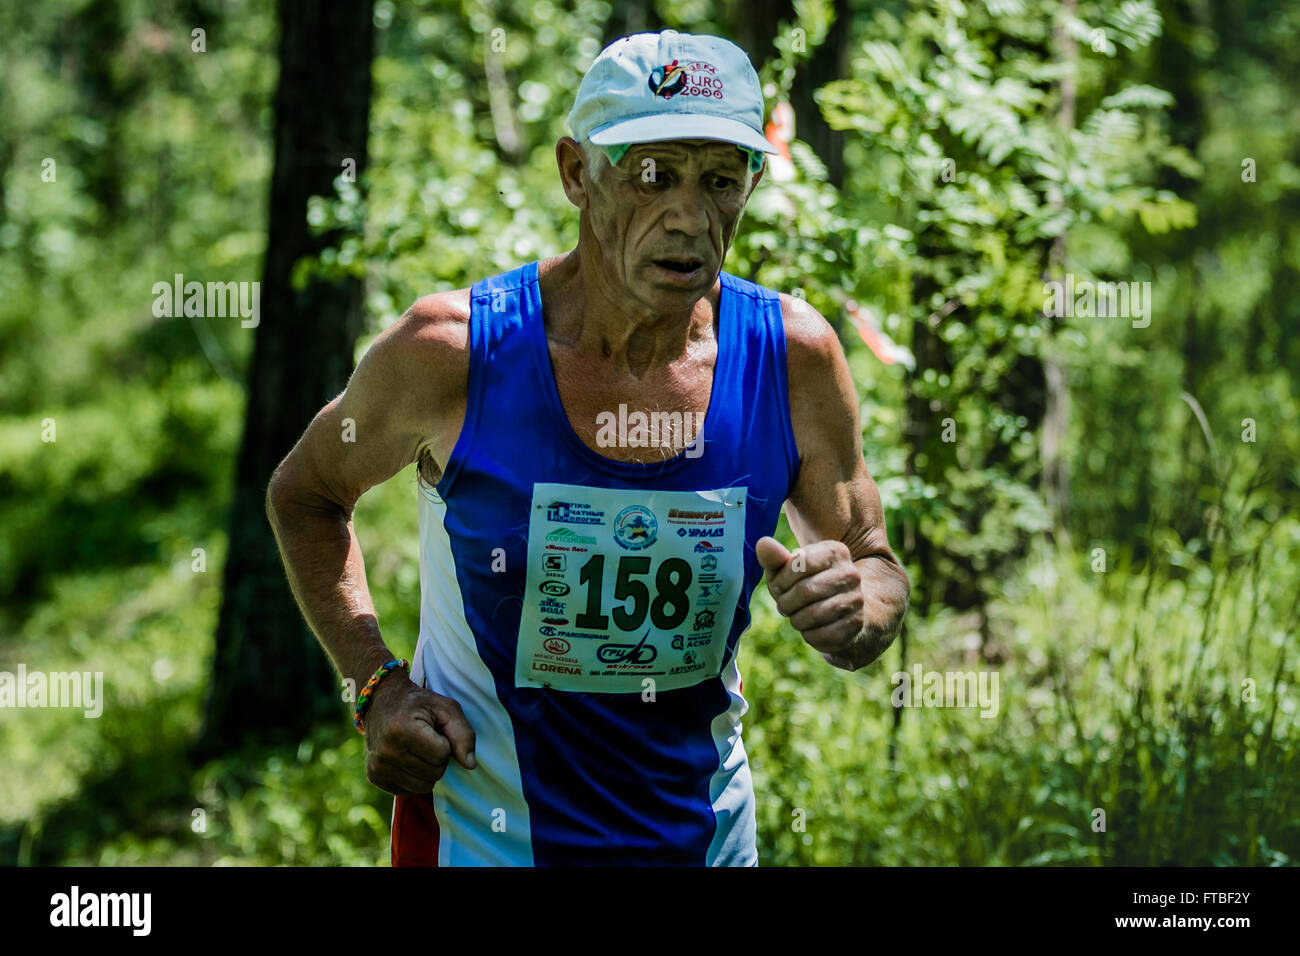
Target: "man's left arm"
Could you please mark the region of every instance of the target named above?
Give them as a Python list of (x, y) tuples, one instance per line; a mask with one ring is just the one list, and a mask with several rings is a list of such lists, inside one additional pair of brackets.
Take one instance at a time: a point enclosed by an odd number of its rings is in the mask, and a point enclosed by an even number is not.
[(862, 456), (858, 398), (846, 360), (834, 330), (814, 308), (797, 297), (781, 295), (785, 324), (791, 420), (800, 456), (800, 474), (787, 502), (787, 517), (801, 548), (792, 553), (770, 536), (756, 542), (756, 553), (779, 611), (828, 663), (851, 672), (876, 660), (895, 639), (909, 603), (910, 585), (907, 573), (889, 546), (880, 496)]

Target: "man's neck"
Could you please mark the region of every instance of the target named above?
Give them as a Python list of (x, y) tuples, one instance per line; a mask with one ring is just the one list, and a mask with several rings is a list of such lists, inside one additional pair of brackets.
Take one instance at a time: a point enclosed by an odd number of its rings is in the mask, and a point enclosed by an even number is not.
[(690, 342), (712, 336), (720, 289), (720, 280), (692, 306), (676, 313), (662, 313), (620, 296), (600, 263), (580, 246), (563, 255), (539, 263), (539, 282), (543, 303), (543, 315), (548, 339), (605, 363), (615, 363), (615, 369), (637, 378), (653, 367), (662, 367), (684, 354)]

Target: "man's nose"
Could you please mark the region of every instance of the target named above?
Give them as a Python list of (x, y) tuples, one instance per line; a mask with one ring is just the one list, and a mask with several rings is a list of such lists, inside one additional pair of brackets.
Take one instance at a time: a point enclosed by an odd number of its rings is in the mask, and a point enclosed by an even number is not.
[(670, 210), (665, 220), (665, 227), (670, 231), (678, 231), (691, 236), (696, 236), (707, 232), (709, 225), (707, 202), (699, 186), (681, 183), (670, 198)]

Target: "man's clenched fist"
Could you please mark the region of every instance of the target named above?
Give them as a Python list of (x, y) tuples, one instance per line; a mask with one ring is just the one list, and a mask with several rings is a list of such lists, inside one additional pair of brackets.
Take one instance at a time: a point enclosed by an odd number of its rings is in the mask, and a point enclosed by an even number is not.
[(769, 590), (779, 611), (814, 649), (830, 664), (851, 670), (861, 665), (859, 652), (867, 622), (862, 573), (854, 563), (847, 545), (837, 540), (820, 541), (792, 553), (773, 537), (765, 536), (755, 543), (756, 558), (764, 571)]
[(428, 794), (443, 774), (451, 757), (467, 770), (475, 769), (475, 733), (456, 700), (430, 692), (401, 675), (393, 674), (376, 687), (365, 721), (367, 756), (366, 778), (377, 787), (396, 796)]

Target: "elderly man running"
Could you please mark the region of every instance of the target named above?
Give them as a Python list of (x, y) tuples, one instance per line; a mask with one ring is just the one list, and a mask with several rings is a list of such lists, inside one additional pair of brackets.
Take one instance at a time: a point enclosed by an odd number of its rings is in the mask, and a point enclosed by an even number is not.
[[(362, 685), (355, 722), (366, 736), (369, 780), (394, 796), (393, 865), (757, 864), (754, 793), (739, 720), (747, 709), (735, 656), (753, 590), (763, 575), (780, 611), (829, 665), (853, 671), (875, 660), (893, 640), (908, 603), (909, 580), (888, 543), (879, 496), (862, 458), (856, 394), (838, 339), (821, 315), (801, 299), (764, 288), (720, 270), (748, 199), (764, 174), (764, 103), (757, 76), (744, 50), (721, 38), (666, 32), (621, 38), (600, 53), (582, 82), (556, 155), (563, 190), (581, 215), (576, 249), (421, 300), (367, 350), (345, 390), (318, 414), (271, 480), (267, 504), (292, 587), (311, 626), (343, 675)], [(361, 493), (418, 461), (421, 623), (413, 664), (395, 660), (381, 637), (350, 516)], [(801, 547), (791, 555), (772, 535), (783, 504)], [(355, 441), (340, 441), (345, 419), (353, 422)]]

